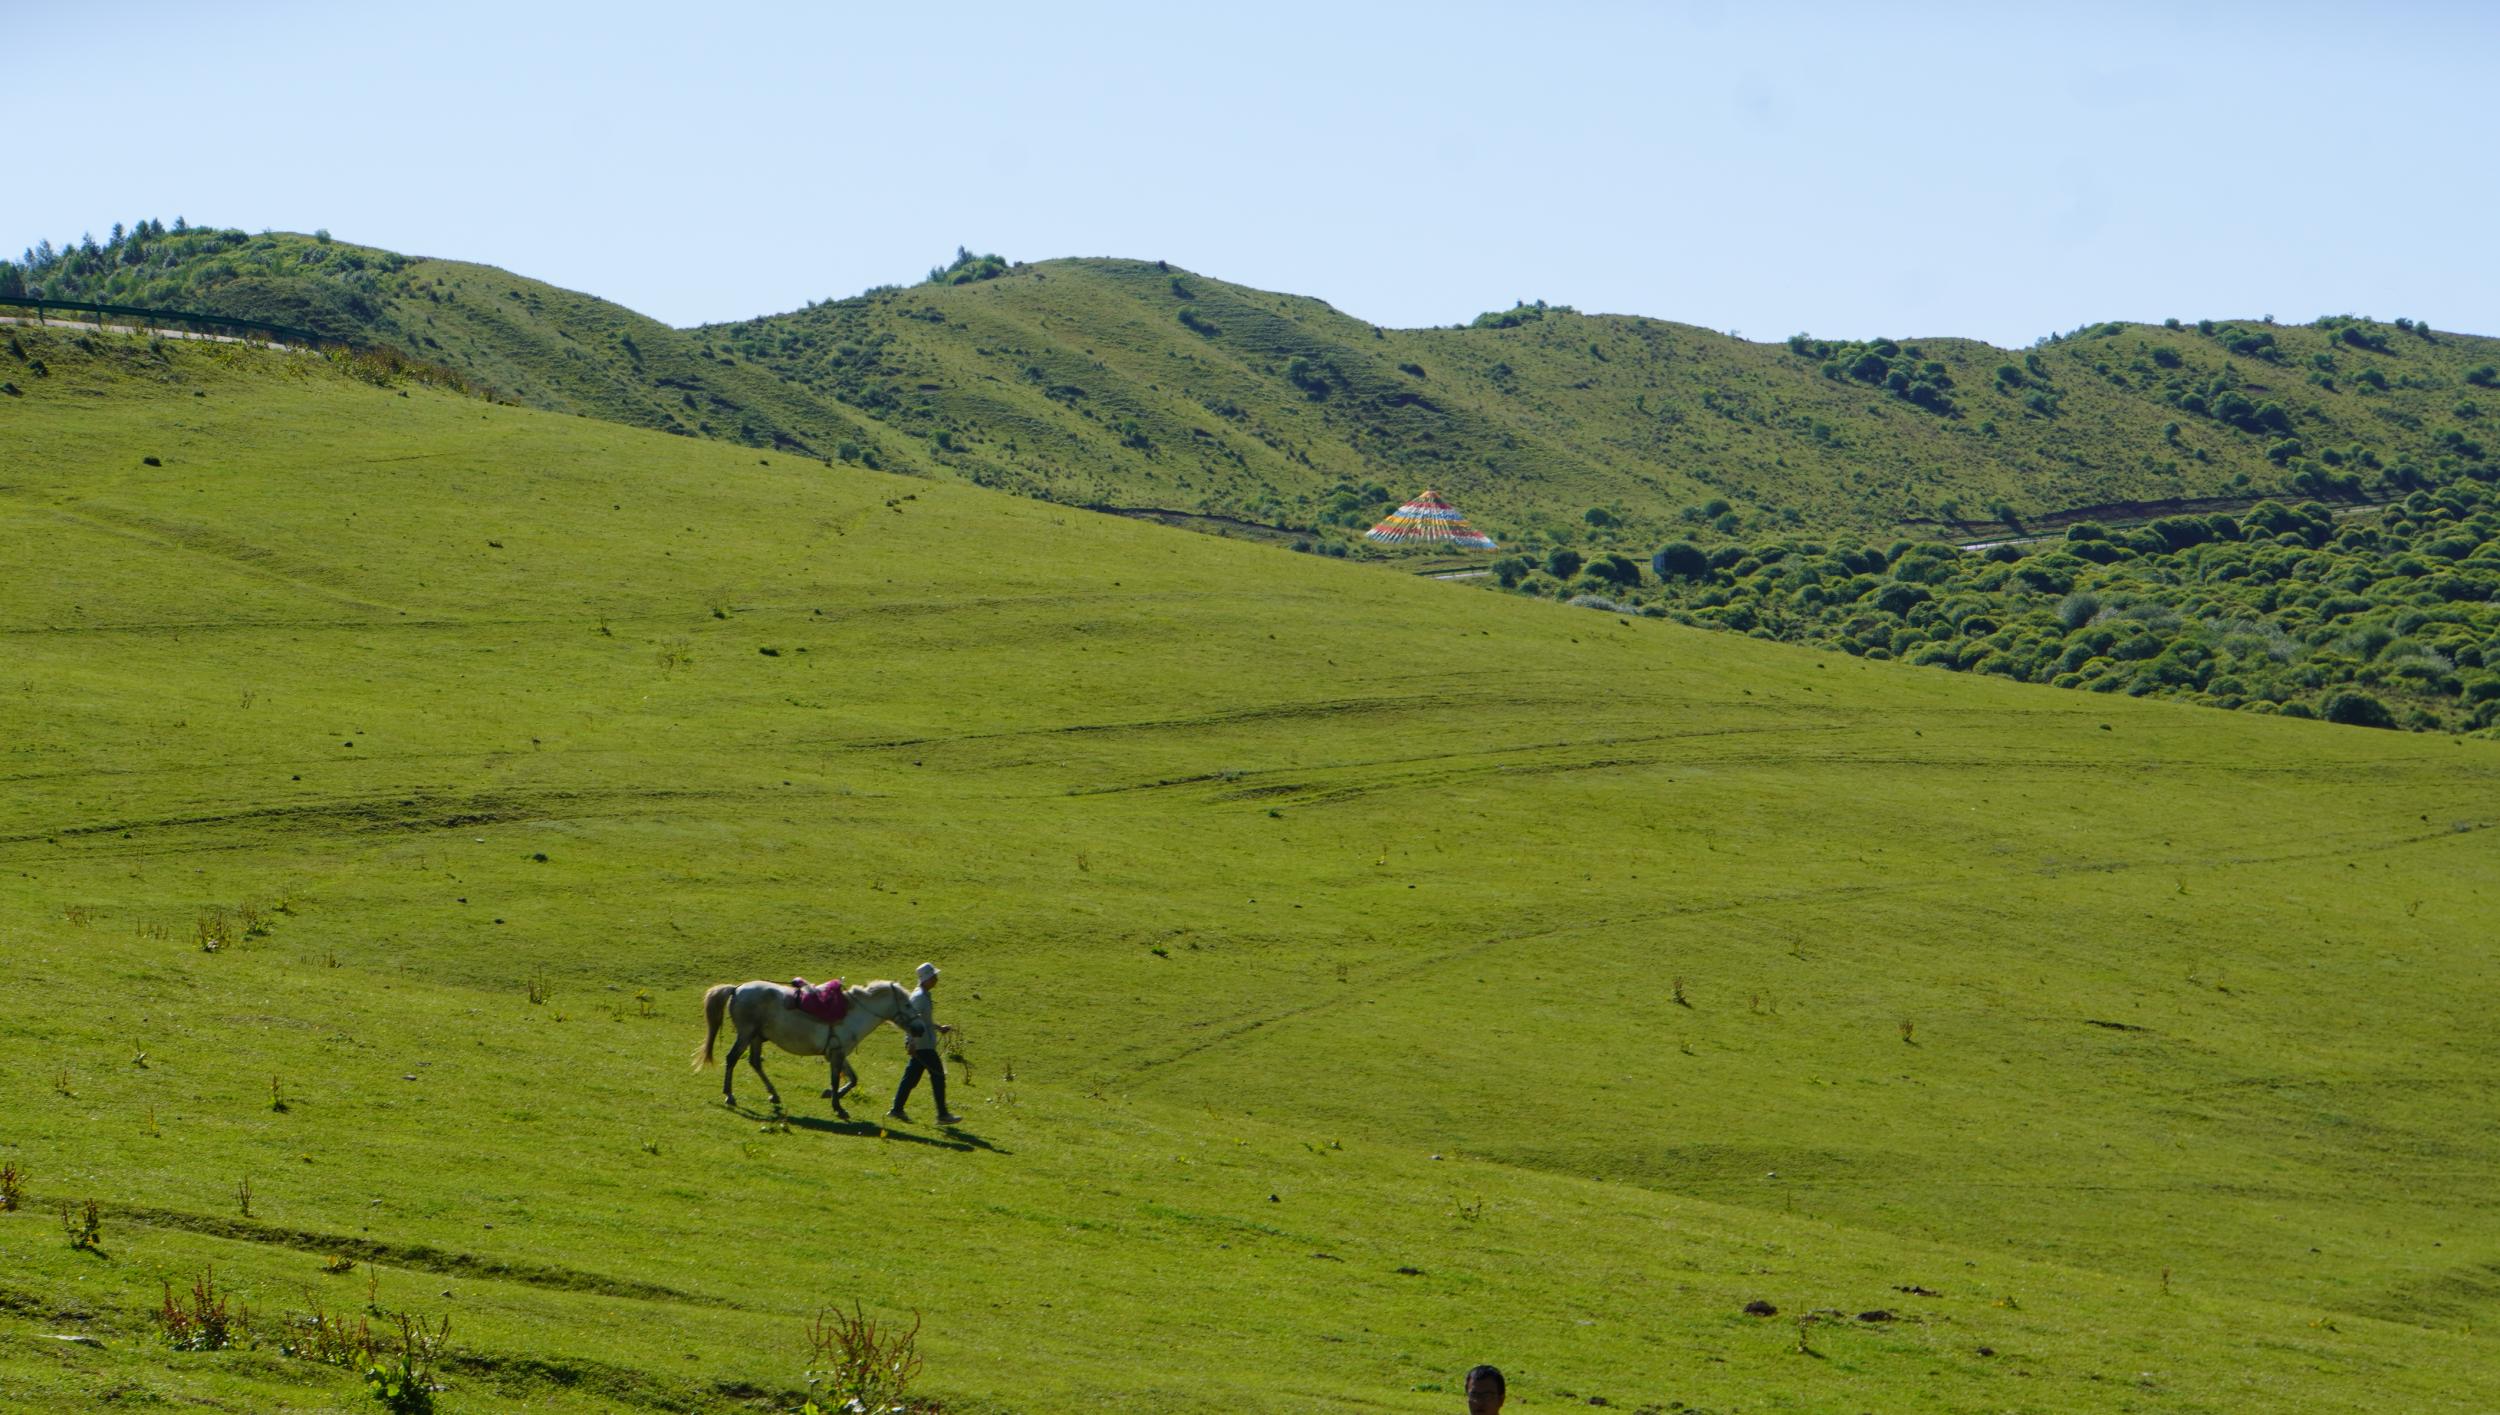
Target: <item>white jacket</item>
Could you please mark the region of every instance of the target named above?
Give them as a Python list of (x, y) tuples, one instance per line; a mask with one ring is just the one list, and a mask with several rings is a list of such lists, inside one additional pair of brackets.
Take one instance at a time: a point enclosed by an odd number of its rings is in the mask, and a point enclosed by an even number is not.
[(916, 988), (907, 999), (911, 1015), (917, 1018), (919, 1025), (917, 1033), (906, 1038), (907, 1050), (938, 1050), (939, 1034), (934, 1018), (934, 997), (924, 988)]

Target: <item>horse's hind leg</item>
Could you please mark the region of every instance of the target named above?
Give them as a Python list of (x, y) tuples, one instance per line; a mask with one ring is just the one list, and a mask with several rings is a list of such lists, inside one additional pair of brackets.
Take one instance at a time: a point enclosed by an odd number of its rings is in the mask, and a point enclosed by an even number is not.
[(740, 1057), (749, 1048), (749, 1038), (740, 1030), (727, 1054), (723, 1070), (724, 1105), (735, 1107), (733, 1083)]
[(763, 1039), (760, 1033), (748, 1052), (748, 1061), (757, 1078), (765, 1087), (772, 1103), (777, 1111), (781, 1106), (781, 1101), (777, 1091), (762, 1068), (761, 1055), (764, 1049)]

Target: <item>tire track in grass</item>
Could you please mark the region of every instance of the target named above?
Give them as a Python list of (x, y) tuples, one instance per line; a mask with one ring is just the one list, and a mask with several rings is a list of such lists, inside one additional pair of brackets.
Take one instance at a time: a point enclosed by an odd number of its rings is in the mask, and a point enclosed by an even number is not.
[(407, 1244), (330, 1234), (248, 1220), (136, 1205), (100, 1204), (104, 1213), (143, 1227), (174, 1229), (219, 1238), (288, 1249), (322, 1257), (342, 1256), (377, 1265), (479, 1280), (512, 1282), (530, 1286), (620, 1298), (746, 1309), (743, 1303), (725, 1296), (696, 1294), (658, 1284), (556, 1266), (492, 1258), (420, 1244)]
[(487, 1352), (454, 1351), (440, 1359), (439, 1370), (489, 1386), (508, 1398), (525, 1400), (552, 1387), (644, 1409), (693, 1414), (720, 1410), (725, 1403), (734, 1408), (780, 1410), (797, 1408), (808, 1396), (802, 1389), (774, 1390), (739, 1381), (702, 1384), (692, 1381), (673, 1381), (630, 1368), (580, 1358), (509, 1355)]
[(36, 508), (58, 521), (163, 550), (201, 556), (265, 580), (353, 609), (379, 616), (405, 612), (402, 607), (360, 599), (340, 587), (351, 579), (322, 567), (289, 566), (278, 553), (205, 526), (179, 524), (127, 513), (116, 516), (96, 508), (83, 513), (56, 506)]
[(1884, 897), (1955, 888), (1964, 883), (1956, 878), (1887, 884), (1848, 884), (1600, 918), (1559, 927), (1543, 926), (1494, 935), (1471, 943), (1367, 971), (1379, 983), (1358, 991), (1341, 992), (1245, 1020), (1165, 1054), (1146, 1056), (1113, 1076), (1120, 1078), (1164, 1067), (1231, 1043), (1247, 1040), (1276, 1025), (1316, 1012), (1373, 1000), (1409, 980), (1442, 971), (1450, 965), (1512, 944), (1649, 924), (1668, 920), (1840, 899)]
[(654, 790), (549, 791), (471, 796), (406, 796), (402, 795), (263, 807), (232, 811), (119, 820), (0, 835), (0, 847), (150, 832), (210, 830), (227, 827), (271, 827), (312, 830), (417, 831), (462, 829), (552, 818), (602, 814), (616, 807), (668, 801), (735, 799), (750, 792), (656, 789)]
[[(1525, 942), (1709, 916), (1961, 890), (1970, 881), (1954, 876), (1889, 883), (1846, 883), (1677, 906), (1565, 925), (1517, 930), (1369, 971), (1374, 986), (1274, 1010), (1236, 1023), (1165, 1053), (1147, 1055), (1112, 1075), (1123, 1078), (1168, 1066), (1217, 1048), (1253, 1039), (1272, 1027), (1321, 1010), (1379, 998), (1404, 983), (1497, 948)], [(2336, 844), (2260, 855), (2094, 862), (2060, 866), (2048, 875), (2083, 873), (2113, 875), (2136, 871), (2236, 867), (2254, 864), (2288, 864), (2385, 852), (2444, 840), (2458, 833), (2486, 831), (2499, 821), (2465, 822), (2397, 838), (2373, 836), (2364, 844), (2345, 846)]]

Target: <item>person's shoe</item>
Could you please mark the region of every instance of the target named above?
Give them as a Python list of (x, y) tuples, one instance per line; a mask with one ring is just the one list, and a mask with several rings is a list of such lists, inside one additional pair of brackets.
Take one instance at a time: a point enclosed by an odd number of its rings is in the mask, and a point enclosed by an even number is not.
[(909, 1116), (901, 1110), (889, 1110), (886, 1114), (887, 1118), (899, 1122), (909, 1122)]
[(943, 1125), (957, 1125), (962, 1123), (962, 1117), (951, 1113), (941, 1113), (938, 1118), (939, 1123)]

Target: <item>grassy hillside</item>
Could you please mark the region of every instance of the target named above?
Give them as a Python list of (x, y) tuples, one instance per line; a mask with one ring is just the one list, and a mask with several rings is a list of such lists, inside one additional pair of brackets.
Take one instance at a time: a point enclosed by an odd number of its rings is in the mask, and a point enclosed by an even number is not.
[(2103, 518), (2240, 508), (2271, 492), (2349, 499), (2398, 493), (2437, 473), (2486, 463), (2477, 428), (2500, 341), (2340, 317), (2297, 328), (2250, 320), (2176, 327), (2096, 324), (2023, 354), (1958, 339), (1762, 344), (1667, 321), (1524, 305), (1455, 329), (1381, 330), (1309, 299), (1245, 288), (1151, 261), (962, 259), (929, 282), (741, 322), (674, 332), (617, 306), (496, 271), (288, 235), (150, 229), (86, 251), (61, 252), (18, 278), (61, 295), (203, 307), (382, 339), (483, 381), (530, 405), (941, 476), (1075, 504), (1157, 509), (1256, 522), (1340, 546), (1396, 500), (1435, 485), (1508, 543), (1650, 545), (1673, 533), (1736, 538), (1792, 530), (1977, 534), (2094, 507)]
[(200, 228), (157, 230), (151, 225), (99, 246), (93, 257), (69, 250), (17, 282), (56, 298), (194, 310), (294, 326), (332, 338), (384, 345), (453, 370), (507, 400), (631, 425), (825, 457), (846, 440), (873, 449), (878, 440), (855, 415), (790, 388), (770, 372), (747, 367), (700, 336), (683, 333), (610, 302), (481, 265), (397, 254), (314, 236)]
[(2233, 504), (2275, 487), (2357, 496), (2483, 458), (2444, 435), (2479, 416), (2473, 383), (2500, 343), (2357, 321), (2307, 328), (2098, 326), (2024, 356), (1953, 338), (1841, 346), (1805, 338), (1767, 346), (1665, 321), (1528, 308), (1463, 329), (1383, 331), (1311, 301), (1232, 286), (1152, 262), (1044, 261), (977, 282), (888, 292), (707, 331), (745, 356), (928, 439), (939, 464), (972, 481), (1070, 500), (1166, 506), (1357, 530), (1416, 487), (1435, 485), (1508, 542), (1534, 547), (1769, 529), (1983, 530), (2074, 508), (2214, 497)]
[[(145, 1313), (207, 1266), (273, 1324), (314, 1304), (454, 1317), (446, 1410), (756, 1410), (796, 1402), (804, 1318), (827, 1300), (924, 1317), (925, 1391), (951, 1411), (1450, 1410), (1465, 1365), (1500, 1361), (1522, 1409), (2479, 1410), (2497, 1361), (2490, 1006), (2495, 745), (2058, 693), (1481, 594), (1002, 496), (345, 378), (323, 362), (240, 349), (26, 334), (48, 372), (0, 407), (0, 926), (12, 984), (0, 998), (0, 1161), (25, 1175), (23, 1207), (0, 1216), (0, 1404), (48, 1409), (161, 1400), (236, 1410), (369, 1408), (353, 1379), (279, 1350), (169, 1351)], [(706, 984), (751, 976), (900, 975), (925, 956), (945, 965), (964, 1128), (830, 1126), (804, 1060), (769, 1060), (796, 1113), (730, 1112), (685, 1061)], [(93, 1198), (102, 1252), (72, 1250), (57, 1210)], [(884, 1038), (861, 1058), (872, 1095), (900, 1063)]]

